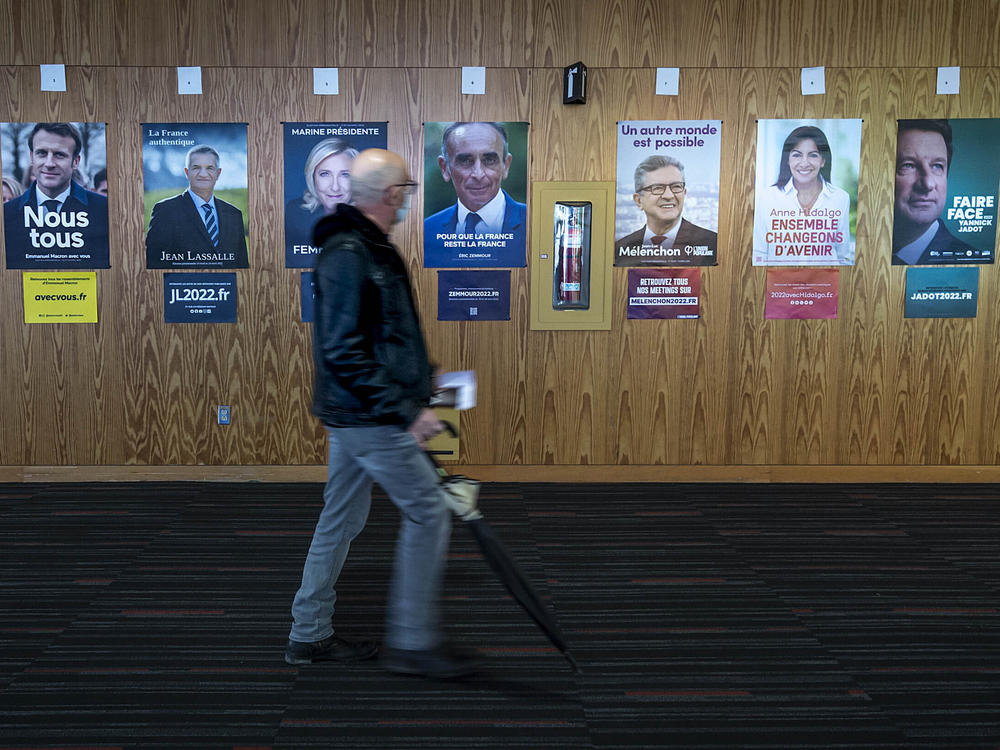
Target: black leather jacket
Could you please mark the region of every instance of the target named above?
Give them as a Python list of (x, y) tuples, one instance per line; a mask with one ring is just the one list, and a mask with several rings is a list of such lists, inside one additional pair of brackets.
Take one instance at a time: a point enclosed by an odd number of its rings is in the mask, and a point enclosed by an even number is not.
[(394, 424), (409, 426), (428, 404), (432, 390), (431, 370), (404, 263), (383, 231), (355, 208), (341, 203), (333, 214), (316, 225), (313, 245), (322, 248), (315, 265), (315, 312), (313, 332), (315, 373), (313, 413), (328, 425), (337, 427)]

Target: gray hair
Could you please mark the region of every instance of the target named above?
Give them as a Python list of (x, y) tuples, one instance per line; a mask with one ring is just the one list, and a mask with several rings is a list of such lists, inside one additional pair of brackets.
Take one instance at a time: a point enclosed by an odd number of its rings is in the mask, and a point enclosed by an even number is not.
[(684, 178), (684, 169), (683, 164), (673, 157), (658, 155), (652, 155), (643, 160), (636, 168), (634, 174), (635, 192), (638, 192), (645, 184), (646, 176), (651, 172), (666, 167), (675, 167), (680, 171), (682, 179)]
[(190, 149), (187, 153), (185, 161), (185, 168), (190, 169), (192, 157), (197, 154), (205, 153), (209, 153), (213, 155), (215, 159), (216, 167), (220, 167), (220, 158), (218, 152), (213, 148), (207, 145), (196, 145)]
[(441, 155), (445, 162), (445, 164), (449, 164), (447, 148), (448, 140), (456, 129), (463, 126), (472, 125), (485, 125), (494, 129), (501, 137), (503, 144), (503, 150), (502, 159), (506, 160), (509, 154), (508, 145), (508, 136), (505, 128), (500, 122), (452, 122), (444, 131), (442, 136)]

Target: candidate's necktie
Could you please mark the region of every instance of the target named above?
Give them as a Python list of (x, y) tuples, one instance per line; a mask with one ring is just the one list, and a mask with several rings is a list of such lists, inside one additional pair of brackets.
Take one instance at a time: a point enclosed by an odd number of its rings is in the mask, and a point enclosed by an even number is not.
[(202, 207), (205, 213), (205, 222), (208, 233), (214, 246), (218, 246), (218, 228), (211, 205), (206, 203)]
[(651, 241), (654, 245), (659, 246), (667, 239), (667, 235), (655, 235), (651, 237)]
[(45, 200), (42, 204), (48, 213), (58, 213), (60, 208), (60, 202), (54, 199)]
[(477, 213), (472, 212), (468, 214), (465, 223), (465, 234), (473, 234), (476, 227), (482, 219)]

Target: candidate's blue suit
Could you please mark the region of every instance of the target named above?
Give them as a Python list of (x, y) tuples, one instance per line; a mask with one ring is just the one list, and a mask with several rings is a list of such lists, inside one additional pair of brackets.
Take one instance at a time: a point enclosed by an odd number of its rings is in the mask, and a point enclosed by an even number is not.
[(515, 201), (504, 191), (502, 191), (505, 201), (504, 217), (501, 231), (513, 235), (512, 239), (507, 240), (505, 249), (493, 248), (492, 257), (469, 262), (458, 260), (455, 248), (446, 248), (443, 244), (446, 240), (437, 238), (438, 234), (452, 235), (458, 233), (458, 203), (454, 204), (424, 219), (424, 247), (425, 267), (446, 267), (463, 266), (486, 267), (524, 267), (526, 263), (526, 204)]
[[(67, 215), (59, 227), (36, 227), (39, 233), (55, 234), (54, 246), (50, 247), (33, 247), (30, 238), (30, 227), (25, 226), (24, 206), (36, 209), (38, 205), (37, 185), (33, 184), (24, 194), (3, 204), (7, 268), (32, 270), (58, 268), (109, 268), (108, 219), (108, 205), (105, 196), (89, 191), (73, 181), (70, 192), (59, 213)], [(69, 241), (76, 232), (82, 237), (83, 247), (73, 247)], [(77, 258), (54, 258), (58, 255), (77, 255)], [(40, 258), (27, 258), (29, 254)], [(46, 200), (43, 193), (41, 201)]]

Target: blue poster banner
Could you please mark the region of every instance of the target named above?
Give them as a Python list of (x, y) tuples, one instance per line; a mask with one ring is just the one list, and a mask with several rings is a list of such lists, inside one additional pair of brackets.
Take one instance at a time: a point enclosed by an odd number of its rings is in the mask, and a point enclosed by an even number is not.
[(424, 266), (438, 268), (487, 268), (522, 267), (526, 266), (528, 133), (528, 122), (426, 122), (424, 129)]
[(164, 319), (166, 323), (237, 323), (237, 285), (235, 273), (164, 273)]
[(247, 228), (249, 212), (246, 123), (147, 123), (142, 125), (142, 142), (146, 268), (248, 268)]
[(306, 323), (310, 323), (314, 322), (314, 302), (315, 298), (314, 281), (314, 272), (310, 271), (308, 272), (303, 272), (300, 277), (301, 322)]
[(949, 267), (945, 268), (907, 268), (906, 285), (905, 318), (974, 318), (977, 314), (979, 267), (968, 267), (960, 268)]
[(337, 205), (351, 201), (349, 171), (355, 157), (365, 148), (387, 148), (387, 122), (340, 122), (330, 123), (286, 122), (284, 128), (285, 266), (291, 268), (312, 268), (319, 250), (312, 245), (313, 229), (320, 219), (334, 212)]
[(438, 276), (438, 320), (447, 321), (474, 320), (510, 320), (510, 271), (439, 271)]
[(85, 122), (42, 123), (26, 122), (0, 122), (0, 149), (3, 165), (3, 222), (7, 269), (96, 269), (110, 267), (109, 246), (105, 123)]

